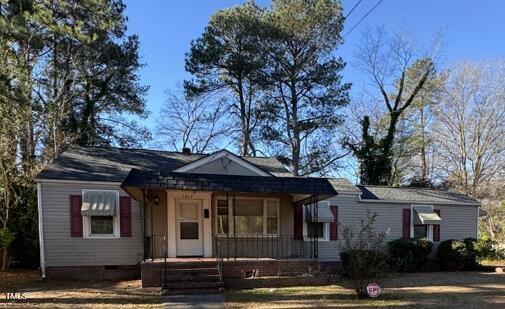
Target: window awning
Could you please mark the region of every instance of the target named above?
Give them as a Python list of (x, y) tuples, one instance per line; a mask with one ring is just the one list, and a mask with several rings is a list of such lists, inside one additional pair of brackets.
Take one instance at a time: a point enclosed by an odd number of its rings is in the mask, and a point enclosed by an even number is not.
[(114, 216), (116, 211), (117, 196), (117, 192), (107, 191), (85, 191), (83, 195), (81, 211), (81, 214), (87, 216)]
[(310, 206), (305, 209), (307, 209), (306, 216), (306, 221), (308, 222), (312, 222), (329, 223), (334, 222), (334, 216), (330, 209), (330, 205), (329, 202), (324, 201), (318, 203), (317, 207), (317, 218), (314, 218), (316, 215), (311, 213), (311, 208)]
[(442, 220), (438, 214), (433, 211), (432, 207), (426, 206), (416, 206), (418, 207), (414, 207), (415, 213), (417, 214), (414, 218), (414, 223), (417, 224), (439, 224)]

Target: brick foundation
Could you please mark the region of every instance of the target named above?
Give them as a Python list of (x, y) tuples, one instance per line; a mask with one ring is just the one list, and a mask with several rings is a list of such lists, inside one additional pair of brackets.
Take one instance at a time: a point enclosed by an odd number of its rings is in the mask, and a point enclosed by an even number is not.
[[(226, 261), (223, 262), (223, 280), (227, 286), (231, 286), (229, 283), (233, 282), (244, 281), (245, 288), (249, 285), (269, 287), (283, 286), (328, 284), (330, 279), (333, 275), (340, 274), (341, 267), (339, 262), (322, 262), (315, 260), (248, 260)], [(141, 278), (143, 287), (160, 287), (164, 264), (161, 260), (154, 262), (145, 262), (141, 264)], [(169, 262), (166, 269), (183, 268), (191, 268), (195, 264), (192, 262), (188, 263), (178, 262), (173, 263)], [(199, 265), (208, 264), (208, 267), (216, 267), (216, 260), (198, 262)], [(245, 279), (253, 275), (257, 278), (251, 279)], [(271, 277), (280, 277), (275, 280)]]
[(46, 267), (46, 275), (47, 279), (70, 280), (134, 280), (140, 278), (140, 269), (139, 265), (128, 265), (124, 266), (68, 266)]

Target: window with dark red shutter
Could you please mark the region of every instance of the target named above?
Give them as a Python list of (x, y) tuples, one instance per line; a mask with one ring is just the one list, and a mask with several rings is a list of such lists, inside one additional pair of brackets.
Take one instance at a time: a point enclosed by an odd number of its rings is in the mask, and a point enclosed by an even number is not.
[[(433, 226), (433, 241), (440, 241), (440, 225), (438, 224)], [(441, 214), (439, 209), (437, 209), (433, 211), (436, 212), (441, 219)]]
[(124, 197), (120, 197), (120, 236), (123, 237), (131, 237), (132, 235), (132, 230), (131, 209), (131, 201), (130, 197), (126, 197), (122, 196)]
[(403, 239), (409, 239), (410, 237), (410, 229), (411, 221), (410, 223), (411, 217), (411, 210), (409, 209), (403, 209), (403, 218), (402, 222), (403, 228), (402, 235)]
[(330, 223), (330, 240), (338, 240), (338, 207), (336, 206), (330, 206), (330, 209), (333, 214), (334, 218), (334, 221)]
[(83, 237), (83, 222), (81, 213), (82, 195), (70, 195), (70, 231), (71, 237)]

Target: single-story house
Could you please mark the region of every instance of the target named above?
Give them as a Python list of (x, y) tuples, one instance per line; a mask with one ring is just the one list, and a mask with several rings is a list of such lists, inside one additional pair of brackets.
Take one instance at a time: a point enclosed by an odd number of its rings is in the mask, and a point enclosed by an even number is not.
[(162, 286), (172, 288), (221, 286), (226, 279), (260, 275), (294, 275), (329, 270), (339, 265), (339, 225), (356, 225), (371, 211), (377, 214), (375, 226), (380, 230), (389, 230), (388, 240), (400, 238), (426, 238), (435, 242), (478, 236), (479, 202), (456, 192), (427, 189), (354, 185), (345, 179), (293, 177), (277, 159), (265, 157), (241, 157), (224, 150), (207, 155), (193, 154), (188, 151), (174, 152), (134, 149), (71, 146), (36, 176), (38, 196), (41, 276), (49, 278), (97, 279), (142, 278), (144, 286)]

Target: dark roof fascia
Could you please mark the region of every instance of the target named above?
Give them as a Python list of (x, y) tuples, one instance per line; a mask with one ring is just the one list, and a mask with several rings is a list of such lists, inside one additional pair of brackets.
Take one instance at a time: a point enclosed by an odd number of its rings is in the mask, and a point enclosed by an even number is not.
[[(164, 175), (160, 172), (144, 171), (136, 169), (132, 169), (121, 185), (121, 187), (138, 187), (142, 189), (179, 190), (193, 190), (210, 191), (233, 192), (250, 192), (297, 194), (327, 195), (334, 196), (338, 194), (337, 192), (325, 178), (278, 177), (258, 176), (245, 176), (206, 174), (176, 173), (168, 173)], [(281, 189), (275, 188), (276, 183)]]

